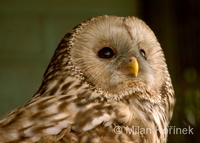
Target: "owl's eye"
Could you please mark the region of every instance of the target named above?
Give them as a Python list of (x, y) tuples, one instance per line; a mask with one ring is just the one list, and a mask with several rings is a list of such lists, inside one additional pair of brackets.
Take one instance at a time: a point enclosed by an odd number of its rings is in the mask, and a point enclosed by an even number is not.
[(98, 56), (101, 58), (105, 59), (109, 59), (113, 57), (114, 55), (115, 57), (115, 53), (112, 48), (108, 47), (104, 47), (98, 51)]
[(146, 60), (146, 53), (144, 49), (140, 49), (140, 52), (141, 56), (145, 58)]

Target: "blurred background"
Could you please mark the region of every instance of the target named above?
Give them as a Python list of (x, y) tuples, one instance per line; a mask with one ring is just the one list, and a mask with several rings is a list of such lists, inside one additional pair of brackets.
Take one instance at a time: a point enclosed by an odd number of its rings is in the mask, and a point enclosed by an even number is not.
[(87, 19), (96, 16), (106, 14), (120, 16), (136, 16), (142, 19), (149, 25), (156, 35), (165, 53), (167, 62), (174, 86), (176, 98), (176, 104), (173, 118), (171, 124), (171, 128), (184, 128), (191, 129), (192, 132), (174, 134), (169, 134), (168, 143), (189, 143), (200, 142), (200, 64), (200, 0), (156, 0), (152, 1), (144, 0), (119, 0), (113, 1), (103, 0), (99, 1), (85, 0), (56, 0), (36, 0), (32, 1), (22, 0), (0, 0), (0, 116), (4, 115), (8, 111), (27, 102), (39, 88), (43, 74), (52, 56), (55, 49), (65, 34), (78, 24)]

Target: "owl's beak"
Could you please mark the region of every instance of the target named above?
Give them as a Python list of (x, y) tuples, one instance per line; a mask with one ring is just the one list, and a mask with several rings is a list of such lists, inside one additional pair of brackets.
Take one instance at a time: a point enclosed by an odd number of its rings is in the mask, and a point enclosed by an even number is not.
[(136, 58), (135, 57), (131, 57), (129, 60), (128, 70), (130, 74), (133, 74), (136, 78), (138, 76), (139, 66), (139, 65)]

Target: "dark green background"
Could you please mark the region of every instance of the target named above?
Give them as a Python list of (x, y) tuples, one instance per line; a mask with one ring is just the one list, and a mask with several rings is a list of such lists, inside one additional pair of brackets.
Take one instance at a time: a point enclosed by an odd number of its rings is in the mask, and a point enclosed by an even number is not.
[(152, 29), (155, 33), (164, 51), (175, 90), (176, 96), (176, 104), (173, 119), (171, 123), (171, 127), (180, 128), (193, 128), (194, 134), (173, 134), (169, 135), (169, 143), (189, 143), (200, 142), (200, 59), (200, 1), (198, 0), (139, 0), (119, 0), (113, 1), (103, 0), (99, 1), (89, 0), (30, 0), (0, 0), (0, 116), (14, 108), (27, 102), (36, 91), (41, 83), (42, 76), (56, 47), (64, 35), (79, 23), (91, 17), (104, 14), (122, 16), (136, 16), (144, 20)]

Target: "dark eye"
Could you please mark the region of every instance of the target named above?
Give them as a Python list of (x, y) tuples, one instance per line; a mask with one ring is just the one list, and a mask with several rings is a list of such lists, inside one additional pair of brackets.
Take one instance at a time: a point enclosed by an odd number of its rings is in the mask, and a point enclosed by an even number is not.
[(112, 58), (115, 54), (115, 53), (112, 48), (108, 47), (104, 47), (98, 51), (98, 55), (99, 57), (104, 59), (108, 59)]
[(144, 49), (140, 49), (140, 53), (142, 56), (143, 57), (146, 59), (146, 53)]

